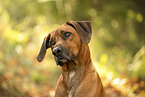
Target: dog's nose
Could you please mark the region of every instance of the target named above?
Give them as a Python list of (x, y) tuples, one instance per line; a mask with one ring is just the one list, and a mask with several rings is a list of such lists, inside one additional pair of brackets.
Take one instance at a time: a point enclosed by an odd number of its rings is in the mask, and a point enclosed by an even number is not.
[(62, 54), (62, 48), (60, 47), (55, 47), (52, 52), (52, 53), (54, 56), (58, 56)]

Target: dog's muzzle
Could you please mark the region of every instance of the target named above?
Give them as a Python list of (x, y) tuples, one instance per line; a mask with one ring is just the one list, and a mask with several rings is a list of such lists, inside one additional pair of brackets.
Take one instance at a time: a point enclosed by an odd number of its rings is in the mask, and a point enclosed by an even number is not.
[(58, 47), (53, 48), (52, 53), (53, 54), (55, 58), (56, 64), (62, 66), (66, 63), (71, 61), (71, 62), (75, 61), (76, 57), (72, 54), (72, 56), (68, 56), (70, 55), (67, 49), (64, 48), (60, 46), (56, 46)]
[(70, 59), (63, 50), (63, 48), (59, 46), (57, 47), (55, 47), (52, 51), (53, 56), (54, 55), (56, 63), (57, 63), (57, 65), (63, 66), (63, 64), (67, 62), (69, 59), (70, 61)]

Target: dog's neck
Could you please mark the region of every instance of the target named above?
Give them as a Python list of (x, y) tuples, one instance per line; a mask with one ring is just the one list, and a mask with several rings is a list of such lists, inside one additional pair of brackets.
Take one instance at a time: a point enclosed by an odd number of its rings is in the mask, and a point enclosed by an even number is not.
[[(80, 47), (81, 47), (77, 56), (76, 55), (76, 60), (73, 62), (69, 62), (68, 64), (64, 64), (62, 67), (62, 73), (64, 85), (67, 87), (65, 88), (71, 89), (71, 86), (72, 88), (74, 82), (72, 81), (78, 80), (76, 84), (79, 84), (82, 80), (86, 73), (87, 74), (89, 72), (94, 71), (94, 70), (90, 56), (90, 51), (88, 45), (89, 44), (84, 44), (82, 43)], [(92, 71), (87, 71), (90, 70)], [(74, 77), (75, 75), (75, 79)], [(85, 59), (87, 60), (84, 60)], [(84, 65), (86, 66), (83, 66)]]
[[(91, 61), (90, 52), (88, 44), (81, 43), (81, 45), (78, 53), (76, 57), (76, 62), (78, 62), (77, 66), (78, 65), (86, 65), (87, 66)], [(84, 60), (85, 59), (87, 60)]]
[[(87, 68), (88, 63), (89, 65), (91, 61), (92, 62), (91, 60), (89, 47), (88, 44), (81, 43), (81, 45), (79, 49), (78, 53), (76, 57), (76, 60), (71, 62), (69, 62), (63, 65), (65, 66), (62, 66), (62, 71), (72, 71), (76, 69), (78, 69), (82, 66), (79, 65), (86, 65)], [(88, 60), (83, 60), (86, 59)]]

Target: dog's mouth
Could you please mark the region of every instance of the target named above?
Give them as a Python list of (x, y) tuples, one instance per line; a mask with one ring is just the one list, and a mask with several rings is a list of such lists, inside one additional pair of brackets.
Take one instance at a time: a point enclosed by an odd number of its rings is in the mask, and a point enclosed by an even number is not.
[(75, 61), (75, 57), (72, 58), (68, 57), (55, 57), (56, 64), (62, 66), (66, 63), (70, 62), (71, 61)]
[(67, 59), (63, 57), (57, 58), (59, 57), (55, 57), (56, 64), (62, 66), (69, 61), (67, 60), (69, 59)]
[(57, 61), (64, 63), (68, 62), (67, 61), (67, 59), (63, 58), (61, 58)]

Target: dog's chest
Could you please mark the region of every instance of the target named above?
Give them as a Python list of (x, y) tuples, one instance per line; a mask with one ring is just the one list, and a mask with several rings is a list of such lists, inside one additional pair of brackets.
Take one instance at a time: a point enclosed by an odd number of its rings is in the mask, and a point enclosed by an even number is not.
[(76, 90), (76, 88), (79, 84), (81, 80), (84, 75), (79, 72), (81, 70), (71, 70), (73, 71), (69, 71), (63, 72), (63, 84), (65, 85), (68, 96), (69, 97), (73, 97), (71, 96), (69, 95), (73, 95), (75, 90)]
[(67, 87), (70, 88), (72, 87), (75, 80), (75, 71), (73, 71), (65, 73), (65, 78), (64, 76), (65, 79), (64, 80), (66, 84)]
[(71, 71), (68, 76), (69, 80), (70, 80), (74, 77), (75, 73), (74, 71)]

